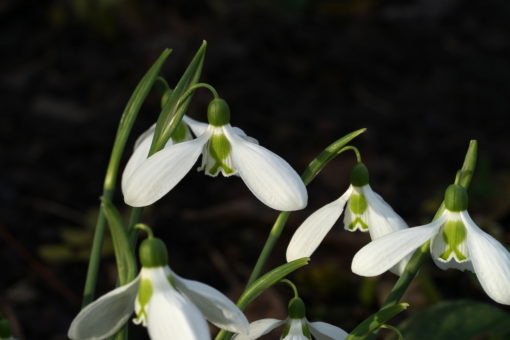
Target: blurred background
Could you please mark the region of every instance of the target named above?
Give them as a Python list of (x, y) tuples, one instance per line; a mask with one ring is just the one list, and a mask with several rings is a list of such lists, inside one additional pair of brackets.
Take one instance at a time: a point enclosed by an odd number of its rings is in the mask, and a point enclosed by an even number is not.
[[(443, 190), (453, 179), (471, 139), (479, 139), (479, 164), (470, 192), (470, 213), (478, 224), (508, 246), (510, 242), (510, 138), (508, 131), (510, 104), (510, 3), (506, 1), (417, 0), (401, 1), (353, 0), (261, 0), (239, 1), (68, 0), (30, 1), (4, 0), (0, 2), (0, 156), (0, 314), (9, 319), (16, 336), (21, 339), (65, 339), (69, 324), (78, 311), (104, 174), (120, 115), (137, 82), (166, 46), (174, 50), (161, 72), (173, 87), (203, 40), (209, 42), (201, 80), (211, 83), (231, 105), (232, 123), (284, 158), (299, 172), (329, 143), (355, 129), (365, 127), (369, 130), (354, 141), (371, 173), (371, 184), (411, 226), (429, 222), (442, 199)], [(236, 301), (277, 214), (258, 201), (238, 178), (211, 178), (192, 171), (172, 192), (146, 211), (144, 219), (169, 246), (170, 266), (182, 276), (211, 284)], [(436, 324), (449, 339), (510, 339), (508, 307), (495, 304), (483, 293), (474, 274), (440, 270), (428, 262), (404, 299), (411, 304), (409, 310), (390, 324), (397, 325), (407, 317), (407, 339), (435, 338), (429, 327)], [(367, 234), (345, 232), (339, 221), (316, 252), (311, 263), (292, 275), (308, 308), (308, 319), (330, 322), (349, 331), (378, 308), (397, 278), (390, 273), (369, 280), (350, 273), (350, 262), (355, 252), (370, 240)], [(294, 230), (312, 211), (337, 198), (348, 187), (348, 174), (356, 158), (348, 152), (334, 160), (309, 186), (309, 207), (292, 215), (267, 269), (283, 264), (286, 245)], [(259, 297), (246, 311), (250, 322), (264, 317), (285, 318), (291, 290), (280, 284)], [(136, 136), (150, 126), (159, 114), (159, 98), (153, 93), (143, 107), (126, 152), (126, 161)], [(97, 292), (105, 293), (114, 286), (116, 274), (111, 245), (106, 241)], [(210, 94), (202, 89), (194, 98), (188, 115), (203, 121)], [(145, 339), (145, 330), (133, 326), (133, 339)], [(126, 216), (129, 212), (118, 192), (115, 202)], [(433, 307), (436, 302), (463, 299)], [(466, 321), (475, 326), (468, 334)]]

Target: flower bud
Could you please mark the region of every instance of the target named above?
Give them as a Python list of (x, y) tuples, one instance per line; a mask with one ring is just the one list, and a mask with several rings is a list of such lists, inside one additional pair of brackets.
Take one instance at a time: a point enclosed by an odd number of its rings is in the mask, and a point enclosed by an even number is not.
[(305, 305), (303, 301), (298, 297), (293, 297), (295, 298), (291, 299), (288, 305), (288, 313), (290, 318), (293, 319), (303, 319), (305, 316)]
[(139, 249), (139, 256), (142, 267), (150, 268), (151, 267), (157, 267), (166, 266), (168, 263), (168, 255), (166, 246), (162, 240), (158, 238), (148, 238), (141, 242)]
[(361, 187), (367, 185), (369, 182), (369, 175), (367, 167), (361, 162), (359, 162), (352, 168), (351, 172), (350, 177), (351, 184), (354, 186)]
[(446, 189), (445, 194), (445, 206), (449, 211), (456, 212), (467, 210), (468, 204), (468, 196), (467, 192), (465, 188), (457, 184), (452, 184)]
[(220, 98), (215, 98), (209, 103), (207, 111), (208, 119), (210, 125), (217, 126), (222, 126), (230, 122), (230, 110), (228, 105), (226, 101)]

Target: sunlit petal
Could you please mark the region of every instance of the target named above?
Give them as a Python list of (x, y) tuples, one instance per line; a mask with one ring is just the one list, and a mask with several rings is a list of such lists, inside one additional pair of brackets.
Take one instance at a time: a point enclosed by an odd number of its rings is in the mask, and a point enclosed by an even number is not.
[(477, 277), (485, 292), (495, 301), (502, 304), (510, 305), (510, 254), (506, 248), (499, 242), (491, 236), (483, 231), (473, 222), (468, 213), (465, 211), (461, 213), (461, 217), (467, 229), (467, 241), (470, 257)]
[(154, 125), (137, 138), (135, 145), (134, 150), (124, 169), (122, 176), (122, 187), (124, 187), (132, 174), (147, 158), (149, 153), (154, 133), (155, 127), (155, 123)]
[(225, 128), (224, 131), (232, 146), (232, 161), (240, 176), (253, 194), (261, 201), (268, 206), (274, 209), (284, 211), (292, 211), (302, 209), (307, 205), (307, 192), (305, 186), (300, 177), (288, 163), (280, 157), (272, 152), (256, 144), (249, 142), (238, 136), (230, 129)]
[(340, 216), (349, 197), (352, 189), (350, 187), (341, 197), (317, 210), (306, 219), (298, 228), (292, 237), (287, 249), (286, 257), (288, 262), (304, 257), (310, 257), (322, 241), (326, 235)]
[(197, 281), (184, 279), (170, 271), (169, 273), (174, 278), (177, 288), (193, 302), (202, 313), (206, 319), (220, 328), (228, 330), (232, 332), (241, 333), (248, 333), (248, 321), (240, 309), (228, 298), (223, 294), (214, 288), (210, 286)]
[(363, 276), (376, 276), (381, 274), (388, 270), (435, 235), (444, 221), (444, 216), (429, 224), (422, 226), (405, 229), (384, 236), (371, 242), (358, 251), (354, 257), (351, 267), (352, 271), (357, 274)]
[(249, 328), (249, 335), (239, 334), (233, 336), (232, 340), (249, 340), (256, 339), (270, 332), (274, 329), (284, 324), (286, 320), (281, 320), (269, 318), (267, 319), (263, 319), (250, 323)]
[(369, 232), (372, 240), (374, 240), (396, 231), (408, 228), (407, 223), (385, 202), (383, 198), (372, 190), (369, 185), (363, 186), (363, 192), (367, 200), (369, 213), (367, 217), (368, 221), (367, 222), (369, 226)]
[(209, 126), (209, 124), (200, 122), (189, 117), (185, 115), (183, 117), (183, 121), (190, 127), (192, 131), (197, 137), (201, 135), (206, 131)]
[(345, 339), (349, 334), (340, 328), (324, 322), (308, 322), (309, 327), (312, 334), (316, 340), (341, 340)]
[(203, 133), (199, 138), (189, 141), (180, 143), (164, 149), (156, 153), (143, 162), (123, 184), (122, 189), (126, 204), (135, 207), (140, 207), (150, 205), (159, 199), (172, 189), (189, 171), (195, 163), (201, 153), (203, 145), (206, 143), (209, 136)]
[(86, 339), (103, 339), (115, 334), (118, 329), (127, 321), (133, 312), (135, 299), (136, 299), (140, 277), (138, 277), (128, 284), (117, 288), (104, 295), (84, 308), (75, 318), (72, 322), (68, 332), (68, 337), (73, 340)]

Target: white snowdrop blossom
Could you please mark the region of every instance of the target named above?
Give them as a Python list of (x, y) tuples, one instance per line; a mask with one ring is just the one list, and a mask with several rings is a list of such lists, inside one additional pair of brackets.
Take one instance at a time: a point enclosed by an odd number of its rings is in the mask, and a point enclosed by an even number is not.
[[(383, 236), (399, 230), (407, 229), (408, 225), (380, 196), (373, 191), (368, 183), (368, 171), (364, 163), (358, 163), (351, 171), (351, 184), (345, 193), (336, 200), (322, 207), (309, 216), (298, 228), (294, 234), (288, 246), (286, 256), (288, 262), (304, 257), (310, 257), (339, 218), (347, 204), (344, 216), (344, 228), (352, 232), (358, 230), (369, 233), (372, 241)], [(408, 261), (407, 257), (392, 269), (395, 274), (400, 275)]]
[(360, 250), (353, 258), (352, 271), (358, 275), (367, 276), (375, 276), (381, 274), (393, 266), (404, 257), (410, 255), (418, 248), (430, 240), (430, 253), (437, 266), (442, 269), (454, 268), (463, 271), (468, 270), (475, 273), (482, 287), (489, 296), (498, 303), (510, 305), (510, 254), (503, 245), (491, 236), (480, 229), (474, 222), (467, 211), (468, 199), (466, 190), (459, 185), (454, 184), (448, 187), (445, 194), (445, 210), (437, 219), (428, 224), (399, 231), (373, 241)]
[(340, 328), (324, 322), (309, 322), (305, 316), (305, 308), (301, 298), (293, 298), (289, 304), (289, 317), (285, 320), (274, 319), (272, 318), (263, 319), (253, 322), (249, 326), (249, 334), (238, 334), (232, 337), (232, 340), (249, 340), (256, 339), (265, 335), (280, 326), (284, 326), (280, 339), (283, 340), (311, 340), (312, 336), (317, 340), (344, 340), (349, 334)]
[(217, 290), (205, 284), (195, 281), (184, 279), (173, 272), (167, 265), (166, 247), (161, 240), (154, 238), (142, 241), (140, 252), (141, 256), (142, 268), (139, 275), (130, 283), (117, 288), (98, 299), (84, 308), (74, 319), (68, 332), (69, 338), (74, 340), (87, 339), (103, 339), (113, 335), (126, 323), (134, 311), (136, 315), (132, 322), (146, 326), (151, 340), (165, 340), (169, 339), (190, 340), (203, 340), (210, 339), (210, 333), (205, 318), (218, 327), (232, 332), (247, 333), (248, 329), (248, 322), (244, 315), (234, 303)]
[[(204, 171), (207, 175), (216, 176), (221, 172), (225, 176), (238, 175), (257, 198), (271, 208), (283, 211), (292, 211), (304, 208), (307, 203), (307, 193), (306, 188), (300, 177), (285, 160), (258, 144), (256, 140), (247, 136), (242, 130), (231, 126), (228, 106), (223, 99), (214, 99), (210, 104), (208, 110), (209, 124), (200, 123), (184, 116), (184, 120), (190, 127), (198, 138), (173, 145), (168, 145), (148, 158), (146, 153), (143, 157), (139, 157), (126, 167), (122, 181), (122, 190), (125, 202), (129, 205), (136, 207), (148, 206), (158, 200), (172, 189), (190, 170), (196, 162), (199, 156), (202, 155), (202, 163), (199, 169)], [(138, 150), (134, 150), (133, 159)]]

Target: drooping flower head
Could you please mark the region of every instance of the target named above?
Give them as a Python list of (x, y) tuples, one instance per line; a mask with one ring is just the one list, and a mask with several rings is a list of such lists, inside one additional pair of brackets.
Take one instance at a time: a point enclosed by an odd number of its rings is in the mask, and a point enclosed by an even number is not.
[[(352, 169), (350, 178), (351, 184), (347, 190), (341, 197), (317, 210), (304, 221), (294, 234), (287, 249), (287, 261), (292, 261), (299, 258), (311, 256), (343, 212), (346, 204), (344, 218), (344, 228), (352, 232), (358, 230), (369, 233), (373, 240), (398, 230), (409, 228), (403, 220), (383, 199), (370, 188), (368, 168), (359, 161)], [(407, 262), (407, 258), (391, 270), (399, 276)]]
[(310, 322), (306, 319), (305, 306), (304, 302), (299, 297), (295, 297), (289, 301), (288, 310), (288, 317), (286, 320), (270, 319), (263, 319), (253, 322), (249, 326), (249, 334), (237, 334), (231, 339), (236, 340), (249, 340), (256, 339), (270, 332), (277, 327), (284, 326), (280, 338), (282, 340), (312, 340), (312, 336), (318, 340), (344, 340), (349, 334), (340, 328), (324, 322)]
[(136, 315), (133, 322), (147, 327), (151, 339), (156, 340), (176, 339), (189, 340), (201, 340), (210, 339), (210, 334), (205, 319), (219, 327), (234, 332), (247, 333), (248, 323), (244, 315), (235, 304), (217, 290), (205, 284), (198, 282), (181, 278), (170, 269), (167, 263), (167, 248), (159, 238), (148, 238), (141, 243), (139, 250), (140, 260), (142, 268), (138, 277), (128, 284), (115, 289), (84, 308), (76, 317), (71, 324), (68, 335), (72, 340), (85, 339), (103, 339), (115, 334), (127, 321), (134, 311)]
[(409, 256), (419, 247), (430, 240), (430, 252), (433, 260), (439, 268), (445, 270), (450, 268), (473, 271), (486, 293), (495, 301), (504, 304), (510, 304), (510, 254), (501, 243), (480, 229), (474, 222), (467, 211), (468, 203), (468, 197), (466, 189), (459, 185), (453, 184), (448, 187), (445, 193), (445, 208), (442, 214), (434, 221), (425, 225), (402, 230), (373, 241), (360, 250), (353, 258), (352, 269), (354, 273), (364, 276), (376, 276), (389, 269), (404, 257)]
[(198, 138), (173, 145), (168, 145), (162, 150), (149, 157), (145, 156), (138, 158), (123, 172), (122, 187), (125, 202), (132, 206), (138, 207), (150, 205), (166, 194), (186, 175), (196, 162), (199, 156), (202, 155), (202, 164), (199, 169), (211, 176), (217, 176), (220, 172), (225, 176), (239, 175), (253, 194), (261, 201), (269, 207), (283, 211), (292, 211), (304, 208), (307, 203), (307, 194), (306, 189), (300, 177), (285, 160), (261, 146), (254, 139), (249, 137), (241, 130), (230, 125), (230, 111), (228, 105), (223, 99), (218, 98), (211, 101), (208, 107), (208, 116), (209, 124), (200, 123), (188, 118), (183, 118)]

